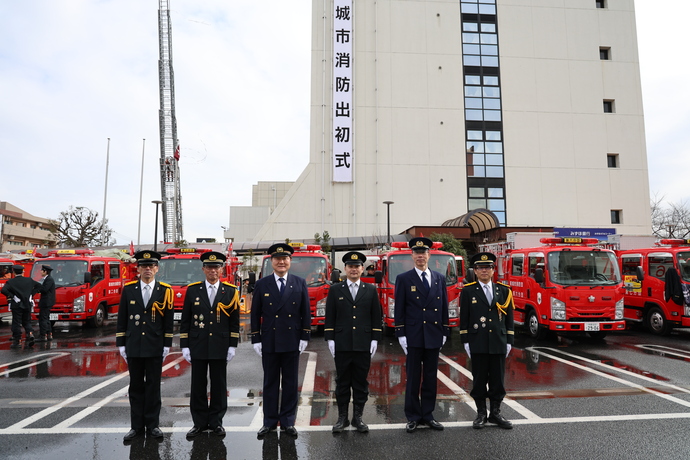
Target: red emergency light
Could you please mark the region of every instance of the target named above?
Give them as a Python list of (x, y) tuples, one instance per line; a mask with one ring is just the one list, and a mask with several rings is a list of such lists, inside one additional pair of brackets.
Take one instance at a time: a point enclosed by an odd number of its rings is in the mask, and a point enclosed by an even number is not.
[(595, 238), (568, 237), (567, 237), (558, 237), (554, 238), (544, 238), (540, 239), (540, 243), (550, 245), (555, 245), (559, 244), (566, 245), (586, 245), (595, 244), (599, 243), (599, 240)]
[(690, 239), (661, 239), (659, 242), (660, 245), (678, 246), (685, 245), (690, 245)]
[(90, 249), (62, 249), (58, 250), (48, 251), (48, 257), (55, 256), (78, 256), (93, 255), (94, 251)]
[(443, 247), (443, 243), (441, 242), (433, 242), (432, 245), (432, 249), (441, 249)]
[(407, 248), (409, 248), (409, 243), (405, 242), (392, 242), (391, 245), (392, 248), (402, 249)]
[(166, 250), (166, 253), (171, 254), (200, 254), (213, 251), (212, 249), (206, 248), (200, 249), (202, 248), (190, 248), (170, 248)]

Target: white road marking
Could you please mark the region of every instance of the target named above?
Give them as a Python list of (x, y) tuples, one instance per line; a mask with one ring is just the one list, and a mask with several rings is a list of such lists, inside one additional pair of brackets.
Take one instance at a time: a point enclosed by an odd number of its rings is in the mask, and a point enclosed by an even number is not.
[[(12, 373), (17, 371), (35, 366), (35, 365), (50, 361), (65, 356), (69, 356), (71, 353), (59, 352), (53, 352), (51, 353), (44, 353), (31, 356), (23, 359), (8, 363), (0, 364), (0, 369), (4, 368), (8, 368), (13, 365), (19, 363), (31, 361), (29, 364), (19, 367), (8, 369), (0, 374), (5, 377)], [(49, 357), (38, 361), (33, 360), (44, 357)]]
[(675, 356), (686, 359), (690, 359), (690, 351), (665, 346), (661, 345), (647, 344), (643, 344), (639, 345), (634, 345), (641, 349), (652, 351), (658, 353), (662, 353), (665, 355), (670, 355)]
[(314, 385), (316, 373), (317, 352), (304, 351), (309, 355), (300, 395), (300, 402), (297, 409), (295, 424), (297, 426), (309, 426), (311, 419), (312, 400), (314, 391)]

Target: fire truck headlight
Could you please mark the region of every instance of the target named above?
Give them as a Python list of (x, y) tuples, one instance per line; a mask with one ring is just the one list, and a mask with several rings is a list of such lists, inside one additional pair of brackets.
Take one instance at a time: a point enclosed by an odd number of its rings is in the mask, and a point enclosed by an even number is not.
[(393, 318), (394, 318), (395, 314), (395, 302), (394, 298), (390, 297), (388, 299), (388, 317)]
[(319, 300), (316, 305), (316, 316), (319, 317), (323, 317), (325, 316), (326, 302), (326, 298)]
[(565, 303), (551, 296), (551, 319), (556, 320), (566, 320), (566, 307)]
[(690, 306), (685, 306), (684, 309), (684, 316), (690, 316)]
[(458, 314), (459, 306), (459, 298), (457, 298), (449, 302), (448, 308), (449, 318), (456, 318), (460, 315)]
[(624, 317), (624, 299), (620, 299), (620, 300), (616, 302), (615, 309), (615, 319), (618, 320), (622, 320)]
[(76, 313), (83, 313), (85, 310), (85, 296), (83, 295), (76, 298), (73, 303), (73, 312)]

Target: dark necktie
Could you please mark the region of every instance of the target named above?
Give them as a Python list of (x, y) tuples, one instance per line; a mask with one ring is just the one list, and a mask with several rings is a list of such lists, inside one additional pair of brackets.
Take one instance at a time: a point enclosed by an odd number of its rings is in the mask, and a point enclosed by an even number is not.
[(279, 277), (280, 284), (279, 289), (281, 296), (283, 295), (285, 288), (285, 279), (281, 277), (280, 279)]
[(429, 286), (428, 281), (426, 278), (426, 272), (422, 272), (421, 274), (422, 278), (422, 283), (424, 290), (424, 294), (426, 295), (429, 293), (430, 289), (430, 284)]

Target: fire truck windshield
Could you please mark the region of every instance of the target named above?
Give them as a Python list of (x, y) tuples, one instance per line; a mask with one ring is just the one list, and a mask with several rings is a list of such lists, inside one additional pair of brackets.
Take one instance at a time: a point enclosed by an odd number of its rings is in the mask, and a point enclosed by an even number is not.
[(679, 268), (679, 274), (682, 279), (686, 281), (690, 282), (690, 252), (678, 252), (677, 257)]
[[(83, 260), (52, 260), (48, 262), (53, 268), (51, 275), (55, 282), (56, 288), (71, 286), (80, 286), (84, 284), (84, 273), (88, 271), (88, 262)], [(31, 277), (36, 280), (41, 280), (41, 263), (37, 263), (33, 265)]]
[(159, 270), (156, 276), (157, 280), (176, 286), (183, 286), (198, 281), (204, 280), (205, 276), (202, 269), (202, 262), (198, 259), (162, 259), (159, 263)]
[[(454, 255), (442, 254), (435, 254), (431, 253), (428, 265), (429, 269), (437, 272), (443, 275), (446, 282), (446, 286), (451, 286), (457, 283), (457, 267)], [(394, 254), (390, 256), (388, 266), (388, 276), (390, 284), (394, 284), (398, 275), (413, 268), (414, 264), (409, 252), (408, 254)]]
[[(321, 257), (317, 257), (293, 255), (291, 259), (291, 265), (288, 273), (304, 278), (308, 286), (318, 286), (326, 284), (327, 278), (327, 262), (325, 258)], [(262, 276), (272, 275), (273, 271), (270, 256), (264, 259), (262, 271)]]
[(565, 285), (585, 285), (589, 286), (604, 285), (614, 285), (622, 282), (619, 270), (614, 254), (607, 251), (586, 251), (565, 250), (548, 252), (548, 269), (549, 279), (555, 283)]

